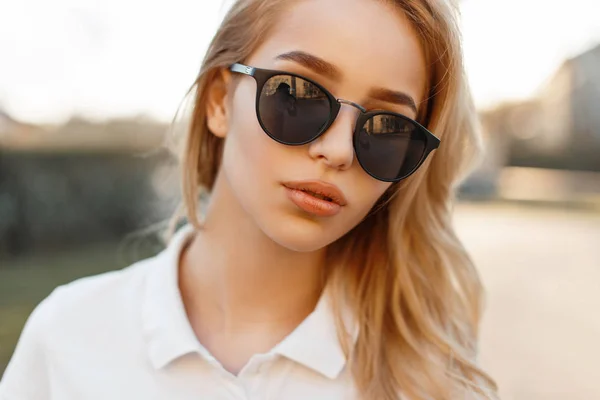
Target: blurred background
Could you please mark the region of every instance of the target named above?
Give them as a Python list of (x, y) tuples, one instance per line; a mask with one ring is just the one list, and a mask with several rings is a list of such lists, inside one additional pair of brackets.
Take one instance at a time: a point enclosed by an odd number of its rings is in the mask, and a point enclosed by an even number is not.
[[(24, 0), (0, 2), (0, 377), (7, 363), (24, 323), (34, 306), (58, 285), (83, 276), (119, 268), (159, 250), (161, 243), (146, 232), (157, 227), (174, 209), (178, 194), (172, 159), (163, 148), (171, 120), (193, 79), (210, 39), (228, 6), (219, 1), (142, 2), (135, 0)], [(465, 0), (461, 2), (465, 54), (468, 73), (481, 118), (487, 151), (481, 165), (463, 185), (456, 213), (456, 227), (480, 269), (488, 294), (482, 330), (481, 362), (499, 383), (502, 399), (519, 400), (563, 399), (582, 400), (600, 399), (600, 135), (600, 21), (597, 0), (572, 0), (568, 3), (539, 0)]]

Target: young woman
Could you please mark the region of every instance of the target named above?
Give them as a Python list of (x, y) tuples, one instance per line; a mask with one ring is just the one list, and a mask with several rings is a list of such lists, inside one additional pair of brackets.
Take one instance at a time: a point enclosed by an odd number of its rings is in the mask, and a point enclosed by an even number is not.
[[(475, 114), (465, 78), (454, 6), (447, 0), (239, 0), (233, 5), (214, 38), (194, 86), (195, 102), (183, 158), (183, 185), (188, 224), (178, 231), (164, 253), (120, 271), (84, 279), (57, 289), (32, 313), (0, 387), (1, 400), (65, 399), (483, 399), (496, 398), (495, 384), (476, 364), (482, 289), (477, 273), (450, 224), (453, 190), (478, 145)], [(201, 192), (210, 193), (206, 209), (197, 206)]]

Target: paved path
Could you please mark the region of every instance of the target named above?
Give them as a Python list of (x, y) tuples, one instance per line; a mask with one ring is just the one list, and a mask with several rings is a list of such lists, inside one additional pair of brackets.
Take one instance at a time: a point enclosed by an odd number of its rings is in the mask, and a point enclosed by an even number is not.
[(481, 362), (500, 384), (502, 400), (600, 400), (600, 214), (492, 205), (462, 205), (457, 208), (456, 219), (457, 229), (479, 268), (488, 292), (486, 312), (482, 326)]

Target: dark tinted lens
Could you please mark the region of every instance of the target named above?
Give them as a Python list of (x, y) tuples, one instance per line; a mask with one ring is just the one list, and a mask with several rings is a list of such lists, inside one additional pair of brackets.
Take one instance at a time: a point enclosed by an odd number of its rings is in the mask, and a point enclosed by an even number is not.
[(323, 91), (313, 84), (300, 78), (288, 75), (277, 75), (269, 79), (263, 87), (259, 100), (258, 110), (260, 119), (264, 128), (270, 136), (279, 141), (289, 144), (304, 144), (314, 139), (321, 131), (327, 123), (331, 112), (331, 105), (328, 97)]
[(379, 179), (390, 181), (402, 178), (411, 173), (421, 160), (426, 148), (426, 139), (425, 132), (408, 119), (388, 114), (379, 114), (369, 119), (360, 130), (356, 145), (357, 158), (364, 169), (373, 176)]

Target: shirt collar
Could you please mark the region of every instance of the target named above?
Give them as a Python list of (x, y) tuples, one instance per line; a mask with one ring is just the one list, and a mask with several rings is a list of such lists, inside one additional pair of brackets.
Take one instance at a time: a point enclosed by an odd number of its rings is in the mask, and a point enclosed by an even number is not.
[[(273, 351), (318, 372), (331, 379), (337, 378), (347, 364), (347, 359), (339, 338), (337, 325), (329, 293), (325, 291), (311, 314), (287, 337), (275, 347)], [(343, 334), (349, 334), (351, 349), (354, 345), (358, 336), (358, 325), (348, 309), (342, 309)]]
[(192, 352), (202, 352), (203, 349), (196, 337), (190, 324), (186, 313), (178, 284), (178, 268), (181, 251), (194, 231), (193, 226), (187, 224), (173, 236), (167, 248), (152, 259), (152, 264), (147, 278), (142, 313), (143, 332), (147, 342), (149, 355), (152, 365), (157, 369), (162, 368), (177, 358)]
[[(152, 264), (146, 283), (142, 315), (143, 330), (148, 346), (148, 351), (151, 363), (157, 369), (162, 368), (181, 356), (191, 353), (198, 353), (209, 359), (213, 358), (210, 354), (199, 342), (188, 320), (178, 284), (178, 268), (181, 251), (194, 232), (193, 226), (187, 224), (177, 232), (166, 249), (151, 260)], [(272, 349), (272, 353), (278, 354), (314, 370), (331, 379), (335, 379), (345, 367), (347, 360), (339, 339), (336, 322), (328, 292), (325, 291), (311, 314), (288, 336)], [(353, 347), (358, 335), (358, 327), (348, 309), (342, 309), (342, 321), (351, 339), (350, 343)]]

